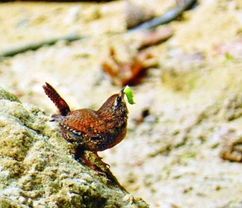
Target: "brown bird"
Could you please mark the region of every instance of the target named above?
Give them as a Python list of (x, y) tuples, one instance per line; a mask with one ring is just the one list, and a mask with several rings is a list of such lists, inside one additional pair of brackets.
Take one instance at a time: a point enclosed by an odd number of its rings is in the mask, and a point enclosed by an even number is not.
[(95, 153), (98, 151), (102, 151), (111, 148), (120, 142), (124, 139), (127, 131), (127, 127), (128, 111), (124, 97), (124, 87), (120, 92), (109, 97), (106, 101), (97, 111), (89, 109), (82, 109), (71, 111), (68, 105), (65, 101), (50, 84), (46, 83), (43, 87), (46, 94), (58, 108), (60, 115), (52, 115), (53, 121), (58, 122), (61, 128), (63, 136), (66, 140), (77, 145), (78, 149), (91, 151)]

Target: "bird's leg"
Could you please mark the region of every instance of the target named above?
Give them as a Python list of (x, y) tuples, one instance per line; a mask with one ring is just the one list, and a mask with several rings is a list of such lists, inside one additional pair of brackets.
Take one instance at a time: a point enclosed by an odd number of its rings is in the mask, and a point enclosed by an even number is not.
[(98, 175), (106, 177), (108, 179), (107, 181), (112, 183), (113, 182), (117, 184), (119, 184), (119, 183), (115, 176), (114, 176), (109, 168), (110, 166), (106, 163), (103, 162), (96, 152), (87, 151), (85, 150), (81, 156), (80, 158), (82, 162), (83, 163), (95, 171), (97, 171), (97, 173)]
[(102, 161), (104, 160), (102, 160), (103, 158), (98, 155), (97, 151), (96, 151), (94, 152), (93, 152), (99, 160), (101, 160), (104, 165), (109, 168), (110, 168), (110, 165)]
[(76, 150), (75, 159), (80, 161), (81, 162), (85, 165), (96, 171), (100, 172), (104, 172), (104, 173), (108, 170), (109, 166), (107, 163), (105, 163), (101, 160), (102, 158), (98, 156), (97, 152), (88, 151), (79, 146)]

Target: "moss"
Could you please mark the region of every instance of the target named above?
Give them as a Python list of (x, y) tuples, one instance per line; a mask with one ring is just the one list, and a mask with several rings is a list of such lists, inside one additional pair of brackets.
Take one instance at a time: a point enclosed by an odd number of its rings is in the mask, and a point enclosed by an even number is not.
[(0, 100), (3, 99), (4, 99), (12, 101), (20, 102), (18, 98), (14, 95), (13, 94), (8, 92), (2, 88), (0, 86)]

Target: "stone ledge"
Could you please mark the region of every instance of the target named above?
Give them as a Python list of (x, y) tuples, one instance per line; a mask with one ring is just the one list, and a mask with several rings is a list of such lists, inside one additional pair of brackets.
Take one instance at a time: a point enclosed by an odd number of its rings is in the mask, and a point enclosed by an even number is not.
[[(58, 128), (56, 124), (49, 122), (49, 118), (35, 106), (28, 104), (22, 104), (15, 96), (1, 88), (0, 89), (0, 180), (0, 207), (74, 207), (90, 207), (94, 208), (109, 207), (129, 207), (135, 208), (150, 207), (141, 199), (136, 199), (130, 194), (115, 180), (108, 179), (105, 174), (101, 174), (85, 166), (73, 159), (70, 146), (58, 133)], [(108, 169), (107, 175), (111, 176), (116, 179)]]

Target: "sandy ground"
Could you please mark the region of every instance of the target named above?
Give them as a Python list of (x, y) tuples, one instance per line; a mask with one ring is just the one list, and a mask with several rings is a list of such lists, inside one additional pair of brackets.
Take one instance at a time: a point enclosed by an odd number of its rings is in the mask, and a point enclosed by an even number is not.
[[(241, 129), (242, 123), (242, 89), (241, 62), (242, 42), (241, 36), (242, 22), (242, 1), (204, 0), (194, 9), (186, 12), (180, 20), (170, 24), (174, 31), (173, 37), (166, 42), (150, 48), (156, 61), (157, 67), (149, 69), (142, 82), (132, 88), (135, 94), (136, 106), (129, 105), (129, 130), (126, 139), (114, 148), (103, 152), (101, 154), (123, 186), (131, 193), (142, 198), (153, 207), (242, 207), (242, 170), (241, 164), (220, 159), (220, 153), (229, 140), (240, 140), (242, 133)], [(122, 0), (104, 4), (64, 3), (8, 3), (0, 5), (0, 30), (2, 35), (0, 42), (0, 53), (11, 48), (38, 41), (74, 34), (82, 35), (89, 38), (70, 43), (62, 41), (51, 47), (43, 47), (36, 51), (30, 51), (10, 58), (4, 59), (0, 62), (0, 80), (1, 86), (17, 95), (21, 101), (31, 103), (38, 106), (50, 115), (56, 112), (55, 107), (44, 94), (41, 86), (46, 81), (54, 85), (73, 109), (90, 107), (96, 110), (113, 93), (119, 91), (120, 87), (112, 85), (109, 79), (102, 73), (101, 66), (102, 61), (108, 56), (110, 46), (117, 48), (119, 55), (125, 57), (129, 56), (132, 48), (138, 45), (139, 39), (133, 34), (127, 34), (124, 11), (126, 5)], [(171, 6), (171, 1), (151, 0), (148, 7), (157, 14), (164, 12)], [(142, 119), (142, 112), (148, 109), (150, 114)], [(146, 1), (140, 1), (141, 5)]]

